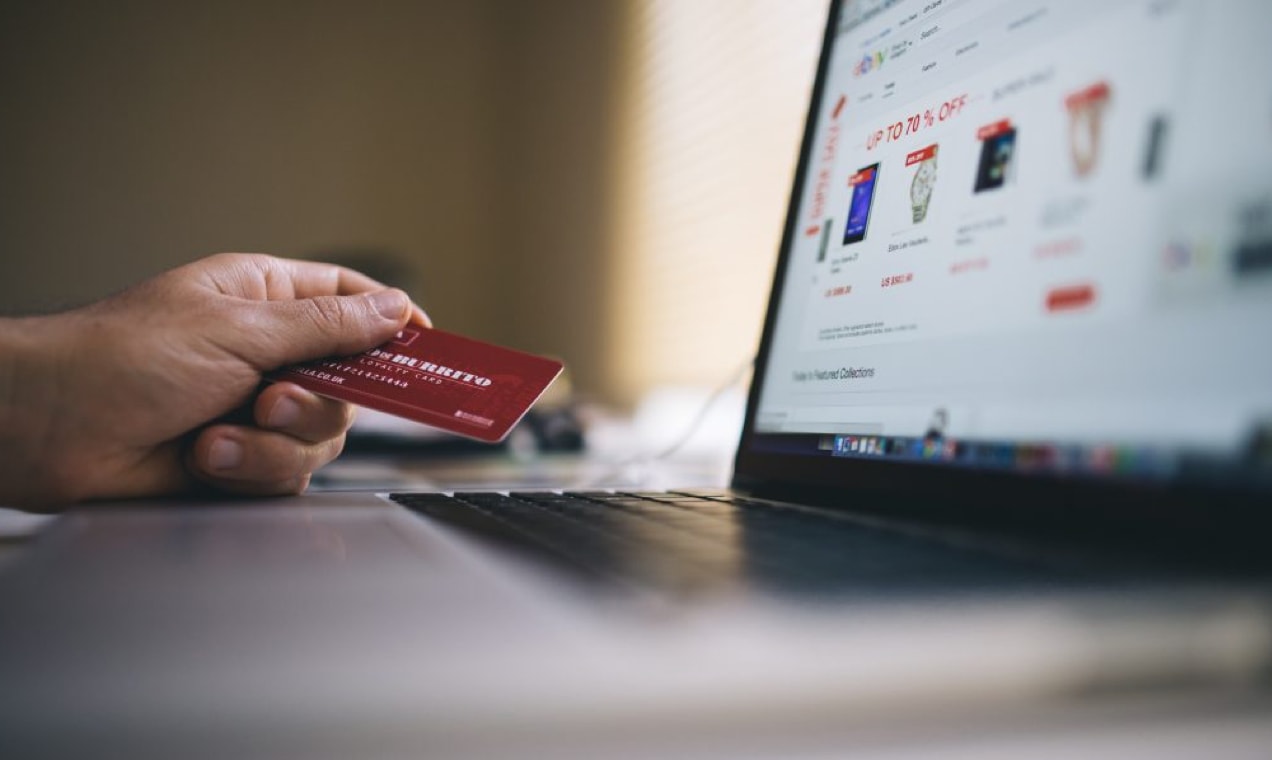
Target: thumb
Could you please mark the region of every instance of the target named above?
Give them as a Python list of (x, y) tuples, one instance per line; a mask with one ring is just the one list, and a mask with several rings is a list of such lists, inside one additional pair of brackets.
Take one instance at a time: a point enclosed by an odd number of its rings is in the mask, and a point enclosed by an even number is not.
[(408, 321), (412, 307), (408, 297), (402, 290), (387, 289), (373, 292), (346, 296), (322, 296), (291, 300), (261, 302), (258, 327), (264, 333), (259, 340), (251, 342), (250, 354), (242, 357), (262, 371), (290, 364), (333, 356), (351, 355), (383, 344), (393, 337)]

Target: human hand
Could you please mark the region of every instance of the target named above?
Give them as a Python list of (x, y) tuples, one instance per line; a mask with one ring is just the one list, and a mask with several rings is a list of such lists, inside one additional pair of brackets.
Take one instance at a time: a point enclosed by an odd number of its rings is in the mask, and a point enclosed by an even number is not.
[(249, 254), (221, 254), (169, 271), (110, 298), (73, 312), (0, 324), (0, 504), (49, 507), (89, 499), (138, 497), (185, 492), (203, 485), (238, 494), (267, 495), (302, 492), (314, 471), (338, 455), (354, 415), (350, 405), (318, 396), (288, 382), (260, 388), (263, 374), (282, 366), (323, 357), (356, 353), (384, 343), (410, 320), (428, 326), (428, 319), (405, 295), (356, 272), (335, 266)]

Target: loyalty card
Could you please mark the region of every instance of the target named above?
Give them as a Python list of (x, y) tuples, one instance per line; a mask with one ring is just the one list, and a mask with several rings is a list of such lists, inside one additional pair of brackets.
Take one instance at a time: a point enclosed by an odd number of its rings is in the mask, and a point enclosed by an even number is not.
[(268, 380), (293, 382), (316, 393), (431, 425), (457, 434), (492, 443), (502, 440), (562, 371), (562, 362), (502, 347), (434, 329), (406, 327), (389, 343), (356, 356), (322, 360), (285, 368), (269, 375)]

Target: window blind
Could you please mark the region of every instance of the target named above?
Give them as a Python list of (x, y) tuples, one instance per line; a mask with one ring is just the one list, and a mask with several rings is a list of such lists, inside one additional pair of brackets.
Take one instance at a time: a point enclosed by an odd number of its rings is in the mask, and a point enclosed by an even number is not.
[(822, 0), (643, 0), (632, 5), (626, 82), (620, 114), (615, 220), (618, 235), (612, 318), (618, 335), (608, 364), (616, 370), (616, 384), (633, 400), (646, 388), (669, 384), (716, 385), (755, 351), (788, 200), (826, 12)]

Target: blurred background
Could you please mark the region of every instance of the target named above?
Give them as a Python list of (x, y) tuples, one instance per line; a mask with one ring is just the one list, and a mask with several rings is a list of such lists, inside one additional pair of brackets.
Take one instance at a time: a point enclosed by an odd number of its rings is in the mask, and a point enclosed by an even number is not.
[(290, 0), (202, 3), (5, 1), (0, 13), (0, 310), (9, 314), (60, 309), (101, 297), (149, 275), (217, 251), (259, 251), (353, 264), (407, 288), (442, 328), (564, 359), (580, 396), (619, 409), (630, 408), (656, 388), (717, 386), (755, 351), (825, 16), (823, 0), (416, 0), (412, 2), (302, 2)]

